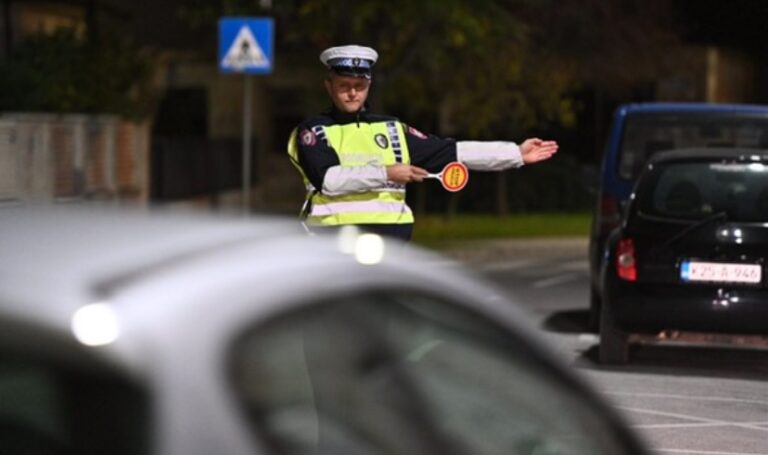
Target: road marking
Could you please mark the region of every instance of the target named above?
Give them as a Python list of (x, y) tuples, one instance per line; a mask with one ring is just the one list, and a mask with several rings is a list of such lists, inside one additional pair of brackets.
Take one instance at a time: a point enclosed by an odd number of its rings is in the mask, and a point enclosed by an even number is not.
[(768, 431), (768, 428), (757, 426), (749, 422), (732, 422), (714, 419), (702, 418), (683, 414), (673, 413), (637, 408), (617, 406), (617, 408), (627, 411), (647, 414), (668, 417), (670, 417), (702, 423), (707, 423), (714, 424), (711, 426), (729, 426), (764, 431)]
[(535, 261), (522, 259), (520, 260), (513, 260), (500, 262), (488, 263), (480, 265), (479, 269), (490, 272), (495, 271), (510, 271), (524, 268), (534, 264)]
[[(695, 428), (710, 427), (723, 426), (723, 424), (719, 422), (707, 422), (703, 423), (681, 423), (659, 424), (644, 424), (632, 425), (633, 428), (652, 429), (660, 429), (683, 428)], [(764, 425), (768, 422), (764, 421), (759, 421), (757, 422), (739, 422), (740, 424), (747, 425)]]
[(533, 282), (531, 286), (535, 288), (541, 288), (548, 287), (576, 280), (582, 276), (580, 274), (572, 273), (567, 273), (540, 280)]
[(550, 261), (542, 258), (534, 259), (526, 258), (528, 259), (521, 259), (498, 261), (483, 263), (471, 262), (467, 262), (467, 264), (485, 272), (500, 272), (521, 270), (523, 275), (540, 276), (545, 276), (550, 275), (553, 271), (585, 274), (588, 270), (588, 263), (584, 260), (577, 260), (565, 262), (559, 262), (554, 264)]
[(558, 265), (558, 269), (562, 270), (573, 271), (579, 271), (584, 272), (588, 271), (588, 261), (583, 259), (578, 259), (580, 260), (575, 260), (562, 263)]
[(733, 452), (711, 451), (705, 451), (690, 449), (676, 449), (656, 448), (653, 452), (673, 453), (677, 453), (691, 455), (768, 455), (768, 454), (764, 453), (759, 453)]
[(671, 394), (645, 393), (623, 392), (609, 391), (605, 391), (602, 393), (613, 395), (631, 396), (655, 398), (674, 399), (704, 401), (740, 402), (741, 403), (757, 404), (759, 405), (768, 406), (768, 401), (736, 398), (704, 396), (691, 396)]

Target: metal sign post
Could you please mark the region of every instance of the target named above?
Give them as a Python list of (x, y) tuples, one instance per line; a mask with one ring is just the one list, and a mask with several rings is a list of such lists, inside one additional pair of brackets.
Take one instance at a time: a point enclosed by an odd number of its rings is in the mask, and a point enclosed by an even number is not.
[(243, 73), (243, 106), (242, 207), (245, 214), (250, 212), (251, 174), (252, 152), (251, 147), (252, 103), (252, 81), (251, 74), (267, 74), (272, 71), (274, 55), (273, 50), (273, 37), (274, 33), (273, 20), (269, 18), (242, 18), (234, 17), (219, 19), (219, 70), (224, 73)]
[(242, 166), (242, 200), (243, 210), (246, 214), (250, 212), (250, 194), (251, 172), (251, 162), (252, 158), (251, 141), (252, 109), (252, 78), (247, 74), (243, 74), (243, 80), (244, 90), (243, 111)]

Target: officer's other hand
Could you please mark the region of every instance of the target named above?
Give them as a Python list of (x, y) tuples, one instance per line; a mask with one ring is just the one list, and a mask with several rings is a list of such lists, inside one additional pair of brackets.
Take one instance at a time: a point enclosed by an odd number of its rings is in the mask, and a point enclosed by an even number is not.
[(525, 164), (530, 164), (549, 159), (558, 151), (558, 145), (556, 141), (547, 141), (537, 138), (531, 138), (526, 140), (520, 145), (521, 154)]
[(427, 177), (428, 173), (425, 169), (415, 166), (404, 164), (395, 164), (386, 167), (387, 175), (387, 179), (390, 181), (403, 184), (413, 182), (422, 182)]

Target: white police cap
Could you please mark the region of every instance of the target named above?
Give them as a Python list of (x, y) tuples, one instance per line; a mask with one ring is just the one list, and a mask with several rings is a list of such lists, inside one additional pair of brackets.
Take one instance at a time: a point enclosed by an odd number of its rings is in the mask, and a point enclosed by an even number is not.
[(371, 71), (378, 58), (378, 54), (373, 48), (355, 45), (347, 45), (328, 48), (320, 54), (320, 60), (326, 67), (338, 74), (371, 79)]

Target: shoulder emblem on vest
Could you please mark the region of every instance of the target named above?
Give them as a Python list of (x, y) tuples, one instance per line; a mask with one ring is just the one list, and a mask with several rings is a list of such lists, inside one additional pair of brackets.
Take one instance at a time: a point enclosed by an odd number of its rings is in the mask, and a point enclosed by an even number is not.
[(316, 134), (312, 131), (307, 129), (303, 129), (300, 134), (301, 143), (306, 146), (312, 146), (316, 144)]
[(423, 133), (415, 128), (408, 126), (407, 132), (409, 134), (419, 138), (420, 139), (427, 139), (427, 136)]

